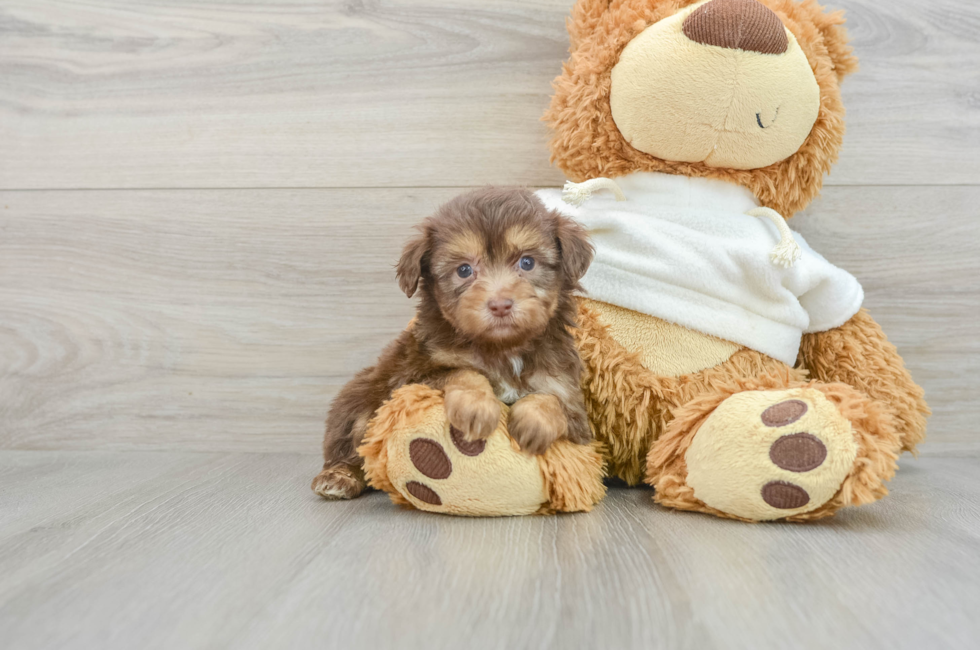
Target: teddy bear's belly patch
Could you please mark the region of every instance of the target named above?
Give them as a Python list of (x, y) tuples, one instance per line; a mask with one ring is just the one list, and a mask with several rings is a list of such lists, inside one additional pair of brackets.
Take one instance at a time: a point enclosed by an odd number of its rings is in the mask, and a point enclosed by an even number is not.
[(658, 318), (606, 303), (585, 299), (585, 305), (600, 315), (601, 319), (609, 328), (609, 335), (627, 350), (638, 353), (640, 362), (650, 371), (660, 376), (675, 377), (699, 371), (716, 366), (726, 361), (743, 347), (736, 344), (671, 323)]

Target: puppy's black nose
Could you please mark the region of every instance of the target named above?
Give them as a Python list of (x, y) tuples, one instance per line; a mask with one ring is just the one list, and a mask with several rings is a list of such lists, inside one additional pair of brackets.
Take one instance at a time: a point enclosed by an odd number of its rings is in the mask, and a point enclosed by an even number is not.
[(513, 300), (508, 299), (506, 300), (495, 300), (489, 300), (487, 304), (488, 308), (493, 315), (497, 317), (505, 317), (510, 313), (513, 305)]
[(691, 13), (685, 20), (682, 27), (686, 36), (697, 43), (757, 52), (765, 54), (781, 54), (788, 50), (788, 41), (783, 24), (777, 15), (766, 6), (755, 0), (713, 0)]

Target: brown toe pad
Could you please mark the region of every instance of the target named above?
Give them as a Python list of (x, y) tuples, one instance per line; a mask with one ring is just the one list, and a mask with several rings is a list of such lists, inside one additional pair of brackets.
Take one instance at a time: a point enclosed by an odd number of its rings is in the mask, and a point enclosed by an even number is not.
[(775, 465), (785, 470), (795, 472), (807, 472), (819, 467), (827, 457), (828, 452), (824, 443), (809, 433), (801, 432), (780, 437), (771, 446), (769, 452), (770, 458)]
[(773, 405), (768, 408), (762, 413), (761, 418), (764, 424), (769, 427), (778, 427), (787, 425), (797, 421), (807, 412), (808, 408), (807, 404), (801, 400), (793, 399), (781, 402)]
[(470, 457), (475, 457), (482, 453), (486, 446), (486, 439), (481, 439), (469, 441), (465, 438), (461, 430), (453, 426), (450, 429), (450, 436), (455, 447), (463, 454)]
[(802, 507), (809, 503), (809, 495), (803, 488), (784, 481), (772, 481), (763, 486), (761, 493), (764, 501), (772, 507), (780, 509), (794, 509)]
[(442, 500), (436, 492), (427, 486), (419, 482), (413, 481), (409, 481), (405, 486), (406, 491), (418, 500), (428, 504), (438, 506), (442, 505)]
[(416, 438), (409, 444), (409, 455), (412, 463), (424, 476), (435, 479), (447, 479), (452, 472), (452, 463), (440, 444), (433, 440), (426, 438)]

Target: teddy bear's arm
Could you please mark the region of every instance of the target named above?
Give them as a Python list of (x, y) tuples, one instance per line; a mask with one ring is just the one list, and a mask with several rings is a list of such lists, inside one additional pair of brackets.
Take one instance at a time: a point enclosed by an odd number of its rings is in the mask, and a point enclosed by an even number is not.
[(927, 417), (930, 413), (923, 391), (913, 380), (895, 346), (889, 342), (881, 328), (864, 308), (841, 326), (824, 332), (804, 334), (797, 363), (809, 370), (812, 378), (827, 382), (842, 382), (863, 391), (866, 395), (891, 407), (901, 434), (904, 451), (914, 451), (915, 447), (924, 437)]

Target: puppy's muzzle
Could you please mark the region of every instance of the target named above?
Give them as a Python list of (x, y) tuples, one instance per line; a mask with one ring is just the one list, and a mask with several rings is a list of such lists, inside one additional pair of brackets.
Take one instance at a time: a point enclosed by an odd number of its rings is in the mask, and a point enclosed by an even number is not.
[(487, 308), (491, 314), (495, 317), (501, 318), (509, 316), (513, 307), (514, 301), (509, 299), (494, 299), (487, 302)]

